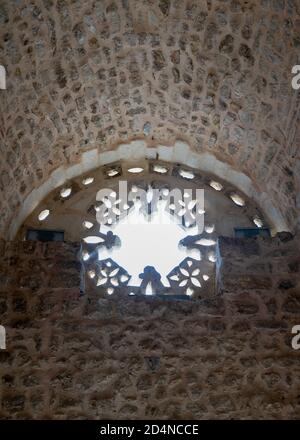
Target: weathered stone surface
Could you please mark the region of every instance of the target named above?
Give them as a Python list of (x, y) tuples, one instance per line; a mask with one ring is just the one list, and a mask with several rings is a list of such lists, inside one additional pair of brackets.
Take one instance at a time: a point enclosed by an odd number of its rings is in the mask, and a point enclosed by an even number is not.
[[(112, 149), (121, 142), (146, 137), (149, 146), (173, 143), (176, 138), (184, 139), (198, 152), (208, 151), (251, 178), (257, 190), (271, 198), (292, 229), (299, 220), (299, 163), (300, 125), (295, 117), (298, 103), (290, 84), (292, 63), (296, 63), (300, 46), (299, 27), (299, 8), (296, 2), (280, 0), (254, 0), (250, 2), (213, 0), (207, 2), (158, 0), (149, 2), (139, 0), (109, 1), (41, 1), (35, 2), (2, 0), (0, 8), (1, 62), (7, 69), (7, 92), (1, 91), (0, 170), (0, 237), (7, 237), (7, 229), (30, 192), (44, 183), (56, 168), (77, 164), (83, 153), (96, 147), (100, 153)], [(221, 259), (218, 271), (219, 296), (209, 300), (183, 302), (161, 301), (156, 298), (102, 298), (96, 291), (79, 296), (78, 244), (21, 242), (7, 243), (0, 241), (0, 304), (1, 324), (7, 328), (7, 351), (0, 351), (0, 418), (175, 418), (299, 418), (299, 353), (291, 349), (291, 327), (300, 323), (300, 269), (299, 240), (288, 233), (281, 233), (275, 239), (249, 240), (221, 239), (219, 245)]]
[(60, 166), (76, 164), (83, 153), (95, 147), (101, 152), (115, 148), (117, 144), (135, 138), (150, 137), (144, 124), (151, 123), (151, 137), (148, 145), (170, 143), (182, 137), (196, 150), (208, 151), (252, 178), (258, 191), (269, 195), (291, 227), (297, 223), (296, 196), (299, 186), (297, 179), (295, 153), (300, 136), (295, 130), (297, 123), (293, 117), (297, 103), (290, 83), (292, 62), (296, 63), (299, 47), (299, 11), (295, 2), (273, 2), (254, 0), (245, 4), (215, 0), (208, 2), (172, 2), (168, 0), (148, 2), (136, 0), (114, 2), (110, 0), (71, 2), (40, 1), (37, 5), (21, 0), (16, 3), (2, 0), (0, 14), (0, 36), (3, 48), (0, 61), (7, 69), (7, 92), (2, 93), (0, 103), (3, 120), (0, 136), (1, 159), (0, 164), (0, 236), (5, 237), (5, 231), (28, 194), (47, 180), (52, 172)]
[(244, 239), (225, 237), (220, 237), (218, 241), (218, 245), (219, 251), (222, 257), (228, 257), (234, 253), (235, 258), (239, 257), (247, 257), (256, 256), (260, 255), (260, 251), (259, 242), (256, 238), (250, 239)]
[[(203, 300), (185, 301), (163, 300), (153, 297), (100, 296), (96, 289), (79, 296), (79, 277), (75, 277), (78, 245), (70, 243), (13, 242), (4, 244), (3, 260), (11, 262), (4, 266), (8, 282), (5, 289), (0, 291), (1, 324), (7, 329), (7, 350), (0, 351), (1, 419), (49, 418), (56, 419), (136, 419), (187, 418), (194, 419), (221, 418), (236, 419), (275, 418), (298, 419), (300, 412), (300, 403), (297, 397), (297, 369), (299, 365), (298, 354), (291, 346), (292, 326), (300, 321), (300, 297), (294, 286), (284, 290), (278, 287), (279, 281), (286, 278), (274, 271), (273, 287), (266, 286), (263, 274), (259, 273), (253, 287), (248, 277), (244, 286), (239, 279), (242, 266), (254, 268), (252, 261), (268, 265), (272, 264), (272, 257), (267, 262), (263, 253), (287, 244), (276, 239), (269, 239), (267, 247), (263, 239), (256, 240), (262, 255), (246, 255), (241, 250), (241, 241), (223, 240), (221, 250), (224, 264), (219, 267), (218, 277), (232, 287), (221, 296)], [(29, 269), (33, 286), (22, 288), (19, 284), (19, 272), (26, 273)], [(68, 284), (59, 284), (59, 277), (70, 272)], [(49, 287), (52, 277), (58, 285)], [(40, 285), (40, 273), (43, 273), (44, 282)], [(298, 245), (293, 239), (288, 246)]]
[(270, 290), (272, 286), (272, 281), (270, 277), (262, 275), (258, 276), (252, 275), (236, 275), (231, 279), (227, 279), (224, 283), (224, 289), (228, 291), (234, 291), (238, 285), (238, 289), (249, 290)]

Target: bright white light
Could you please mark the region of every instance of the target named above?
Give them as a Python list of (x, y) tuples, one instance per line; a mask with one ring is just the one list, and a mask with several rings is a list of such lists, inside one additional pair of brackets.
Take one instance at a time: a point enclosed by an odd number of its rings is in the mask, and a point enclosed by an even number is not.
[(60, 193), (60, 194), (62, 198), (66, 198), (69, 197), (72, 191), (72, 189), (70, 188), (63, 188)]
[(89, 178), (85, 178), (82, 182), (84, 185), (88, 185), (94, 182), (94, 178), (92, 177), (87, 177)]
[(239, 206), (244, 206), (245, 204), (245, 203), (244, 199), (237, 194), (231, 194), (231, 196), (230, 196), (234, 203)]
[(259, 228), (262, 228), (263, 226), (263, 221), (257, 216), (255, 216), (253, 220), (254, 224)]
[(128, 172), (135, 174), (141, 173), (143, 170), (144, 169), (139, 167), (136, 167), (128, 169)]
[(148, 266), (152, 266), (160, 273), (162, 283), (166, 286), (170, 286), (166, 277), (174, 267), (178, 266), (187, 255), (185, 248), (178, 246), (180, 240), (187, 236), (187, 231), (177, 224), (170, 221), (170, 216), (165, 210), (163, 205), (158, 205), (162, 208), (148, 219), (140, 211), (137, 204), (129, 214), (130, 219), (125, 218), (114, 225), (110, 228), (121, 240), (121, 246), (114, 248), (110, 251), (105, 248), (100, 248), (99, 253), (99, 259), (112, 258), (115, 262), (126, 270), (132, 277), (129, 283), (134, 286), (139, 286), (141, 282), (139, 274), (143, 273), (144, 267)]
[(154, 165), (153, 170), (158, 173), (162, 174), (167, 173), (168, 169), (166, 167), (159, 165)]
[(41, 211), (38, 217), (39, 221), (43, 221), (49, 216), (50, 212), (47, 208), (46, 210)]
[(83, 239), (84, 241), (85, 242), (89, 244), (97, 244), (104, 241), (103, 238), (96, 236), (88, 236)]
[(191, 172), (186, 170), (180, 169), (179, 173), (181, 177), (185, 178), (186, 179), (192, 179), (194, 178), (194, 174)]
[(84, 261), (87, 261), (88, 260), (90, 256), (88, 252), (87, 251), (83, 251), (82, 253), (82, 257)]
[(109, 177), (113, 177), (118, 174), (118, 170), (116, 169), (112, 169), (108, 171), (107, 174)]
[(214, 225), (209, 225), (205, 226), (205, 232), (208, 232), (206, 233), (211, 234), (214, 230)]
[(210, 184), (211, 187), (217, 191), (221, 191), (223, 188), (222, 184), (216, 181), (211, 181)]
[(83, 227), (87, 229), (91, 229), (93, 227), (93, 223), (88, 221), (84, 221), (83, 223)]
[(212, 246), (216, 244), (216, 241), (214, 240), (209, 239), (205, 238), (202, 238), (198, 240), (197, 239), (196, 244), (198, 244), (204, 246)]
[(193, 295), (194, 291), (192, 288), (188, 287), (186, 290), (186, 295), (191, 296)]
[(94, 270), (90, 270), (88, 273), (88, 274), (91, 279), (95, 278), (95, 274), (96, 275)]

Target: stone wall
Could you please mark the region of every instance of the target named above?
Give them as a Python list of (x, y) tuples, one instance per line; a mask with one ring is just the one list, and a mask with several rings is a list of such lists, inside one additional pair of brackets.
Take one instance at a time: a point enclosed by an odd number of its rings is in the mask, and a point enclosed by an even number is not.
[[(298, 149), (298, 156), (299, 156), (298, 160), (296, 160), (295, 170), (296, 190), (296, 195), (297, 193), (296, 199), (298, 215), (298, 229), (300, 232), (300, 149)], [(299, 133), (300, 131), (300, 126), (299, 128)]]
[(299, 64), (300, 24), (299, 2), (295, 0), (213, 0), (209, 1), (175, 0), (73, 0), (2, 0), (0, 10), (0, 63), (7, 68), (7, 91), (1, 91), (0, 170), (0, 236), (4, 234), (25, 199), (32, 190), (41, 186), (58, 167), (76, 164), (84, 152), (96, 148), (101, 152), (114, 149), (119, 143), (138, 138), (146, 139), (151, 144), (174, 144), (175, 139), (183, 139), (199, 153), (207, 151), (251, 177), (259, 192), (266, 192), (283, 213), (291, 229), (296, 223), (295, 184), (293, 172), (295, 151), (299, 143), (293, 143), (299, 103), (291, 86), (291, 66)]
[(273, 418), (296, 419), (300, 417), (300, 352), (291, 348), (291, 329), (294, 324), (300, 324), (300, 294), (299, 290), (300, 266), (299, 244), (285, 233), (273, 239), (220, 239), (218, 275), (219, 291), (213, 299), (196, 301), (159, 300), (154, 297), (100, 297), (96, 290), (80, 296), (80, 267), (77, 260), (78, 245), (68, 243), (0, 242), (0, 298), (1, 324), (7, 327), (7, 351), (0, 351), (1, 418), (51, 418), (55, 419), (92, 418), (156, 419), (161, 418), (234, 418), (259, 419)]
[[(300, 242), (298, 238), (294, 237), (289, 233), (279, 233), (273, 238), (264, 238), (240, 239), (221, 237), (218, 242), (218, 250), (219, 254), (218, 265), (218, 290), (220, 294), (224, 294), (231, 293), (237, 289), (248, 294), (257, 290), (265, 295), (268, 294), (276, 300), (275, 292), (291, 292), (300, 293), (300, 252), (299, 248)], [(279, 295), (279, 299), (285, 299), (285, 296)]]

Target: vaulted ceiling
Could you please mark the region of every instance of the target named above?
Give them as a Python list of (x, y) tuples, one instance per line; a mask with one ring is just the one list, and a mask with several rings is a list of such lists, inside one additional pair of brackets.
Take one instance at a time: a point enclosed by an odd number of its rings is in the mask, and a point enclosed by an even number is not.
[(0, 198), (0, 228), (2, 235), (28, 195), (48, 179), (55, 168), (76, 164), (84, 152), (96, 148), (101, 152), (116, 148), (120, 143), (144, 138), (150, 146), (174, 144), (176, 139), (183, 139), (198, 153), (210, 152), (217, 158), (249, 176), (258, 192), (266, 192), (284, 216), (291, 230), (297, 222), (295, 164), (299, 137), (295, 132), (299, 116), (299, 93), (291, 88), (291, 67), (299, 62), (300, 48), (300, 2), (289, 0), (232, 1), (216, 0), (199, 1), (179, 0), (122, 0), (117, 1), (91, 0), (84, 1), (44, 0), (2, 0), (0, 8), (0, 61), (7, 69), (7, 91), (1, 91)]

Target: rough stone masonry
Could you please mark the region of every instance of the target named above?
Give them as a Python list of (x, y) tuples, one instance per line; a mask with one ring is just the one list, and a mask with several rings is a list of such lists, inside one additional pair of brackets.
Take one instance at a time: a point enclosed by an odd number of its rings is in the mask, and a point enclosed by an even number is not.
[(300, 419), (300, 352), (291, 347), (293, 325), (300, 323), (300, 296), (299, 275), (300, 271), (299, 240), (288, 234), (280, 234), (273, 239), (237, 239), (219, 238), (220, 265), (218, 269), (219, 290), (212, 299), (182, 301), (164, 300), (153, 297), (100, 297), (97, 291), (89, 291), (83, 296), (79, 295), (80, 273), (77, 257), (79, 246), (71, 243), (1, 242), (0, 301), (1, 320), (7, 331), (7, 351), (0, 351), (1, 408), (0, 419), (171, 419), (219, 419)]
[[(101, 153), (115, 150), (120, 143), (140, 139), (146, 140), (148, 146), (171, 145), (179, 138), (199, 154), (208, 152), (223, 163), (250, 178), (254, 188), (280, 210), (290, 230), (295, 232), (300, 223), (300, 152), (299, 95), (291, 86), (292, 66), (299, 64), (300, 28), (300, 6), (298, 0), (85, 0), (2, 0), (0, 7), (0, 64), (6, 68), (6, 88), (0, 95), (0, 237), (7, 239), (8, 228), (21, 210), (28, 195), (42, 186), (59, 167), (70, 168), (80, 163), (83, 154), (94, 149)], [(244, 239), (220, 238), (218, 244), (217, 291), (212, 299), (177, 301), (152, 297), (103, 297), (94, 289), (80, 296), (79, 244), (0, 241), (0, 324), (6, 328), (6, 350), (0, 350), (0, 419), (206, 419), (281, 419), (300, 419), (300, 352), (292, 347), (292, 327), (300, 324), (300, 275), (299, 236), (282, 233), (271, 239)]]
[(181, 0), (94, 0), (82, 1), (48, 0), (20, 1), (2, 0), (0, 8), (0, 63), (7, 69), (7, 90), (1, 91), (0, 170), (0, 236), (4, 237), (8, 226), (28, 194), (47, 180), (52, 171), (63, 165), (76, 164), (85, 151), (96, 148), (101, 152), (112, 149), (121, 142), (147, 137), (154, 145), (163, 144), (172, 145), (176, 139), (183, 139), (197, 152), (207, 151), (251, 177), (259, 192), (265, 192), (281, 210), (291, 229), (297, 224), (296, 196), (299, 186), (296, 174), (299, 139), (299, 95), (291, 86), (291, 67), (299, 63), (300, 27), (300, 9), (298, 0), (217, 0), (203, 1)]

